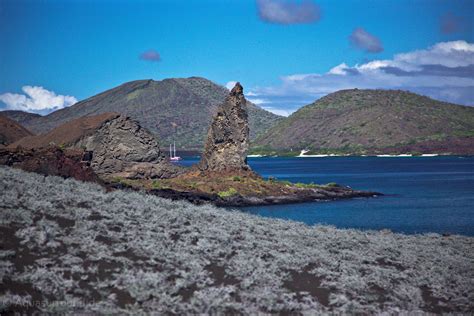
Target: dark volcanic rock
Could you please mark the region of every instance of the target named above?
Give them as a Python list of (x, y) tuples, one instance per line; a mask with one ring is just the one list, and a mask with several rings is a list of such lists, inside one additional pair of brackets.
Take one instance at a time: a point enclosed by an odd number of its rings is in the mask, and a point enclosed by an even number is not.
[(219, 106), (218, 110), (213, 119), (210, 129), (209, 129), (204, 151), (198, 167), (201, 171), (245, 171), (250, 170), (246, 160), (247, 153), (249, 145), (249, 129), (247, 109), (242, 87), (238, 82), (228, 96), (223, 104)]
[(336, 187), (338, 188), (322, 189), (315, 190), (311, 189), (299, 190), (287, 195), (250, 196), (235, 195), (227, 197), (221, 197), (217, 194), (211, 194), (200, 192), (195, 192), (177, 191), (170, 189), (154, 189), (147, 191), (154, 195), (174, 200), (186, 200), (194, 204), (199, 205), (209, 203), (219, 206), (228, 207), (239, 207), (267, 205), (288, 204), (311, 202), (331, 201), (355, 198), (371, 198), (379, 196), (383, 196), (383, 194), (377, 192), (353, 190), (346, 187)]
[(180, 168), (169, 163), (165, 158), (160, 151), (158, 142), (154, 136), (140, 126), (136, 121), (124, 116), (120, 116), (112, 120), (105, 122), (96, 132), (89, 136), (83, 138), (73, 146), (87, 149), (86, 151), (92, 152), (91, 165), (94, 170), (100, 175), (108, 175), (121, 176), (127, 178), (160, 178), (173, 176), (180, 172)]
[(77, 180), (102, 183), (91, 167), (89, 167), (87, 162), (83, 160), (83, 152), (79, 150), (62, 150), (56, 147), (48, 147), (50, 148), (34, 149), (0, 149), (0, 164), (9, 166), (31, 172), (35, 172), (41, 174), (51, 176), (60, 176), (66, 178), (75, 178)]

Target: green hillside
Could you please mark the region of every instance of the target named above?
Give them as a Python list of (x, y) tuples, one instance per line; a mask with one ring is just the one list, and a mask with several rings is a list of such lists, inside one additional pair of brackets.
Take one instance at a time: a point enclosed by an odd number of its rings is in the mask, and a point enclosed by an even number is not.
[(365, 90), (354, 89), (339, 91), (328, 95), (300, 109), (284, 120), (277, 124), (256, 140), (255, 144), (258, 150), (267, 150), (298, 151), (305, 148), (317, 152), (362, 153), (366, 151), (385, 152), (396, 151), (400, 148), (410, 148), (414, 150), (432, 151), (446, 150), (451, 152), (457, 148), (450, 148), (449, 144), (454, 144), (453, 140), (474, 143), (474, 108), (437, 101), (427, 97), (404, 91), (395, 90)]

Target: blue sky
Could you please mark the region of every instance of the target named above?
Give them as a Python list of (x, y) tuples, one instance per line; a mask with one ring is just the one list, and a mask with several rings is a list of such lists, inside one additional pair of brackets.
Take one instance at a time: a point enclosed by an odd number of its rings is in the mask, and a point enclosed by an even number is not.
[[(331, 91), (352, 86), (364, 88), (405, 88), (441, 99), (470, 105), (474, 104), (473, 95), (469, 91), (474, 85), (473, 63), (473, 23), (474, 1), (458, 1), (452, 0), (413, 1), (392, 0), (340, 1), (238, 0), (162, 1), (60, 0), (48, 1), (0, 0), (0, 109), (16, 108), (43, 113), (66, 106), (127, 81), (150, 78), (158, 80), (173, 77), (201, 76), (223, 85), (231, 81), (241, 81), (250, 99), (275, 112), (286, 114)], [(435, 56), (443, 49), (442, 61), (419, 61), (415, 55), (408, 65), (396, 62), (396, 54), (411, 53), (419, 50)], [(393, 62), (378, 68), (378, 74), (363, 72), (360, 66), (376, 60)], [(393, 70), (413, 71), (418, 66), (416, 76), (427, 82), (420, 87), (412, 84), (414, 75), (394, 75)], [(426, 73), (425, 69), (433, 69), (433, 63), (443, 68), (434, 75)], [(440, 43), (456, 43), (437, 49), (432, 47)], [(331, 69), (342, 64), (340, 70), (328, 75)], [(447, 89), (440, 94), (439, 81)], [(349, 77), (355, 73), (363, 80)], [(390, 78), (386, 76), (388, 69), (392, 71)], [(319, 90), (315, 85), (328, 87)], [(375, 81), (380, 82), (380, 86), (373, 86)], [(465, 75), (452, 74), (453, 70)]]

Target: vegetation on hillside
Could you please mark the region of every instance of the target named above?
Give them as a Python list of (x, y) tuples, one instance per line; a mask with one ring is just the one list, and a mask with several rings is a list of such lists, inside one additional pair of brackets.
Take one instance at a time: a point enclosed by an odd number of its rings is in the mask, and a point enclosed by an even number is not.
[[(328, 95), (311, 104), (300, 109), (286, 119), (281, 121), (254, 142), (255, 147), (254, 152), (259, 148), (284, 151), (291, 150), (298, 152), (302, 149), (309, 149), (319, 153), (361, 153), (386, 149), (425, 142), (441, 143), (450, 141), (454, 138), (471, 138), (474, 134), (474, 108), (437, 101), (427, 97), (404, 91), (386, 90), (363, 90), (354, 89), (339, 91)], [(412, 150), (417, 150), (415, 145)]]
[(328, 226), (308, 226), (296, 222), (264, 218), (205, 205), (198, 207), (185, 202), (176, 202), (137, 192), (114, 191), (107, 193), (98, 185), (54, 177), (46, 177), (0, 166), (0, 234), (2, 241), (0, 252), (0, 310), (2, 314), (37, 312), (55, 314), (248, 314), (266, 313), (285, 314), (313, 313), (359, 314), (441, 312), (468, 313), (474, 309), (474, 297), (472, 265), (474, 242), (472, 237), (456, 236), (443, 237), (439, 234), (407, 235), (373, 231), (343, 230)]

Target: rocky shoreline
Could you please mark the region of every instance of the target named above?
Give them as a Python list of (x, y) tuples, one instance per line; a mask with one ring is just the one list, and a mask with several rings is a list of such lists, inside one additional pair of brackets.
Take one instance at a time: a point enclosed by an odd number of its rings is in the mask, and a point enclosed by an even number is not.
[(355, 198), (370, 198), (384, 195), (382, 193), (367, 191), (354, 190), (344, 187), (339, 187), (333, 191), (311, 190), (303, 190), (298, 193), (290, 195), (249, 196), (237, 195), (223, 198), (216, 194), (208, 194), (202, 193), (177, 191), (170, 189), (153, 189), (146, 192), (153, 195), (173, 200), (185, 200), (197, 205), (208, 203), (218, 206), (231, 207), (259, 206), (266, 205), (291, 204), (297, 203), (316, 202), (331, 201)]

